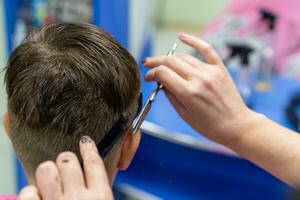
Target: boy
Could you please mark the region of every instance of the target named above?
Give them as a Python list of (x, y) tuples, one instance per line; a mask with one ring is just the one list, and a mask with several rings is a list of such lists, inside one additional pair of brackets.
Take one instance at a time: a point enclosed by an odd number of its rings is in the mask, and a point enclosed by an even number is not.
[[(140, 77), (138, 68), (132, 56), (106, 32), (90, 24), (74, 23), (61, 23), (51, 25), (30, 33), (21, 45), (15, 49), (10, 57), (6, 71), (5, 80), (8, 97), (8, 111), (4, 116), (4, 127), (24, 168), (30, 184), (35, 184), (35, 170), (40, 163), (47, 160), (55, 160), (58, 154), (64, 151), (72, 151), (79, 157), (79, 148), (78, 144), (81, 136), (87, 135), (102, 147), (112, 147), (107, 150), (104, 162), (111, 185), (118, 170), (127, 168), (138, 146), (140, 138), (140, 132), (134, 135), (127, 131), (138, 110), (138, 102), (140, 91)], [(121, 128), (113, 131), (115, 136), (114, 144), (104, 144), (112, 142), (107, 134), (111, 134), (111, 128), (122, 119)]]

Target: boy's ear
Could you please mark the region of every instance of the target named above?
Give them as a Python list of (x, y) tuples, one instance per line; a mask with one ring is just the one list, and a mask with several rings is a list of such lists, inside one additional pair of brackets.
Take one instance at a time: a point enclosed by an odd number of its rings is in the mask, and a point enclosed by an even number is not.
[(10, 138), (11, 134), (11, 130), (9, 117), (8, 112), (5, 112), (3, 116), (3, 125), (6, 133), (9, 138)]
[(131, 161), (133, 158), (139, 145), (141, 137), (141, 135), (140, 131), (136, 132), (138, 133), (132, 134), (132, 132), (127, 133), (122, 144), (120, 158), (117, 166), (119, 170), (126, 170), (131, 162)]

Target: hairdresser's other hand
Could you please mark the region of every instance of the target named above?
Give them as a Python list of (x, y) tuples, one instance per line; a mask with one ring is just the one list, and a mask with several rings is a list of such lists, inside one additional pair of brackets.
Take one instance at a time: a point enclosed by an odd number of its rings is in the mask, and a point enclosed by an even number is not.
[(201, 61), (190, 55), (179, 53), (169, 57), (165, 56), (157, 56), (145, 59), (142, 63), (150, 69), (145, 78), (146, 81), (157, 81), (163, 84), (165, 93), (170, 101), (182, 118), (196, 130), (204, 135), (208, 138), (220, 143), (233, 142), (240, 138), (245, 133), (250, 126), (254, 113), (246, 107), (233, 82), (230, 75), (216, 51), (208, 44), (202, 40), (186, 34), (182, 33), (177, 36), (182, 42), (198, 51), (203, 57), (205, 61)]
[[(105, 168), (96, 148), (95, 144), (89, 136), (83, 136), (80, 142), (80, 150), (83, 161), (83, 171), (75, 154), (71, 152), (62, 152), (57, 158), (56, 163), (49, 161), (40, 164), (36, 171), (36, 178), (38, 190), (31, 186), (20, 194), (20, 199), (25, 200), (29, 199), (38, 200), (42, 199), (45, 200), (75, 200), (82, 199), (105, 200), (113, 199), (113, 197), (109, 182)], [(33, 198), (27, 198), (28, 196)]]
[(19, 200), (41, 200), (39, 194), (37, 187), (32, 185), (27, 185), (29, 186), (24, 187), (21, 191), (19, 195)]

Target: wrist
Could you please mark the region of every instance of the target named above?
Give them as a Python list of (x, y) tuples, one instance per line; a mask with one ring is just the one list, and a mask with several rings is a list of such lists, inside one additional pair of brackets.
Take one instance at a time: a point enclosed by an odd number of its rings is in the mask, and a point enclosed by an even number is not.
[(228, 147), (236, 146), (238, 144), (246, 137), (251, 134), (252, 134), (252, 132), (260, 128), (266, 119), (267, 118), (263, 115), (259, 113), (257, 113), (247, 108), (246, 109), (246, 110), (238, 116), (237, 115), (236, 119), (231, 122), (232, 124), (227, 127), (229, 127), (225, 132), (224, 134), (228, 136), (223, 139), (220, 143)]

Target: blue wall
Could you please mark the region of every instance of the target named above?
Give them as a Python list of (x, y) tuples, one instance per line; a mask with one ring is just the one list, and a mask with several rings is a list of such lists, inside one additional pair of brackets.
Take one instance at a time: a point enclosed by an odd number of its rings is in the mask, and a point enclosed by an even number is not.
[(112, 34), (123, 46), (128, 48), (128, 32), (129, 28), (128, 24), (129, 0), (95, 0), (93, 1), (94, 7), (93, 5), (94, 10), (93, 17), (93, 23)]

